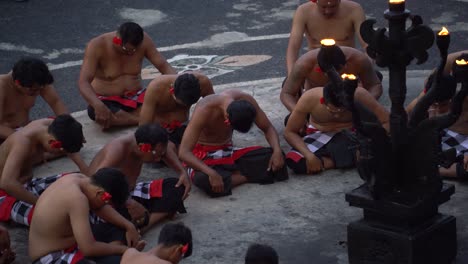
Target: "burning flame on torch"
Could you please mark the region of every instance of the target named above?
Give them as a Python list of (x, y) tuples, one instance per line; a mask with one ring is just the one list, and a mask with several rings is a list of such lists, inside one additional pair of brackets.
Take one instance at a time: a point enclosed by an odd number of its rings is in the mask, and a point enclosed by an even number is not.
[(466, 61), (463, 59), (459, 60), (457, 60), (455, 61), (457, 65), (468, 65), (468, 61)]
[(348, 79), (349, 80), (356, 80), (356, 76), (352, 74), (347, 74), (345, 73), (341, 75), (341, 78), (344, 80)]
[(438, 33), (439, 36), (449, 35), (449, 31), (446, 29), (448, 28), (442, 27), (441, 31), (439, 32)]
[(333, 39), (323, 39), (319, 42), (324, 46), (334, 46), (335, 44), (335, 40)]
[(403, 0), (389, 0), (389, 3), (394, 4), (398, 4), (399, 3), (406, 2)]

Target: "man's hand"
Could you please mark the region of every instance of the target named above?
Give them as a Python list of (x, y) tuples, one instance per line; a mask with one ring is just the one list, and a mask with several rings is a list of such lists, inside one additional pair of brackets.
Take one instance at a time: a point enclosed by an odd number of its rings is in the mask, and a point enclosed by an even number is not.
[(133, 224), (131, 224), (127, 227), (126, 232), (126, 236), (127, 246), (132, 247), (136, 247), (141, 238), (141, 236), (139, 232)]
[(186, 171), (184, 169), (184, 172), (180, 174), (179, 179), (175, 187), (180, 187), (178, 186), (184, 185), (185, 189), (184, 194), (182, 199), (185, 200), (189, 195), (189, 193), (191, 189), (191, 182), (188, 175)]
[(222, 193), (224, 190), (224, 185), (222, 177), (216, 171), (212, 174), (210, 174), (208, 175), (210, 184), (212, 188), (213, 192), (218, 193)]
[(110, 124), (110, 121), (112, 117), (112, 113), (109, 109), (105, 104), (101, 102), (101, 103), (96, 106), (94, 106), (95, 114), (95, 121), (99, 124), (103, 126), (103, 129), (105, 129), (109, 128)]
[(284, 157), (281, 151), (274, 151), (269, 162), (268, 169), (268, 171), (276, 171), (284, 167)]
[(307, 174), (311, 174), (320, 172), (324, 170), (324, 168), (321, 160), (316, 156), (312, 153), (309, 153), (311, 154), (305, 157), (306, 161), (307, 169)]
[(126, 204), (126, 208), (127, 208), (132, 220), (132, 222), (136, 223), (138, 227), (139, 226), (141, 225), (145, 222), (144, 220), (147, 213), (147, 211), (145, 207), (139, 203), (134, 200), (130, 198), (130, 199), (127, 200)]

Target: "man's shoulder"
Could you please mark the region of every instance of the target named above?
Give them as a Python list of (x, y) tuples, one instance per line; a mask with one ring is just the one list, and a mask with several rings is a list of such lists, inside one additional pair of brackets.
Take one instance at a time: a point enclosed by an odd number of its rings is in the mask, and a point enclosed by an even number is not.
[(344, 7), (349, 11), (351, 9), (362, 9), (362, 6), (358, 3), (354, 1), (348, 0), (342, 0), (340, 4)]

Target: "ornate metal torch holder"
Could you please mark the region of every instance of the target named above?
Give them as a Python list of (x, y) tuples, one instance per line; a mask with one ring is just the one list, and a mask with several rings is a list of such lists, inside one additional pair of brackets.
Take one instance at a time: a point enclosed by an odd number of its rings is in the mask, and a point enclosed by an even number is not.
[[(406, 68), (413, 59), (417, 59), (418, 64), (425, 62), (428, 57), (427, 50), (434, 44), (434, 31), (423, 25), (421, 17), (412, 15), (405, 7), (404, 1), (392, 0), (383, 16), (389, 21), (388, 36), (385, 28), (373, 29), (374, 20), (366, 20), (361, 27), (361, 35), (368, 44), (367, 51), (370, 56), (375, 59), (377, 65), (389, 68), (389, 95), (392, 103), (390, 118), (390, 137), (378, 130), (374, 134), (371, 130), (362, 129), (363, 133), (369, 135), (366, 142), (370, 142), (366, 149), (361, 149), (361, 163), (358, 167), (361, 177), (366, 180), (365, 184), (346, 194), (346, 199), (351, 206), (362, 208), (364, 212), (364, 218), (348, 225), (348, 246), (349, 264), (373, 263), (452, 263), (456, 255), (457, 249), (455, 217), (438, 213), (439, 205), (449, 200), (454, 191), (454, 185), (443, 184), (438, 171), (437, 154), (433, 150), (441, 147), (438, 132), (443, 127), (452, 124), (447, 119), (441, 120), (423, 119), (412, 116), (408, 118), (404, 105), (406, 94)], [(449, 43), (442, 42), (446, 47), (441, 47), (438, 40), (439, 49), (446, 54)], [(427, 107), (419, 106), (419, 113), (427, 112)], [(405, 22), (409, 19), (413, 23), (407, 30)]]

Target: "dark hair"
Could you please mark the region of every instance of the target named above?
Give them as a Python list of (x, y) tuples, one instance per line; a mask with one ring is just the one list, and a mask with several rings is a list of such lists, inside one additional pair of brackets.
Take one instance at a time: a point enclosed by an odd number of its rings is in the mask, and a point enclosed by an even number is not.
[(235, 100), (229, 104), (226, 111), (228, 114), (229, 121), (233, 129), (238, 131), (242, 133), (245, 133), (249, 131), (251, 127), (255, 120), (257, 112), (254, 106), (249, 102), (245, 100)]
[(51, 84), (55, 81), (47, 66), (44, 62), (38, 59), (34, 58), (26, 57), (28, 58), (23, 58), (16, 62), (12, 70), (12, 76), (14, 81), (18, 80), (22, 86), (27, 87), (31, 87), (36, 84), (41, 86)]
[(326, 103), (329, 103), (336, 107), (342, 107), (343, 105), (338, 98), (336, 91), (337, 90), (335, 86), (336, 85), (331, 82), (329, 82), (324, 86), (323, 91), (323, 97)]
[(180, 222), (178, 223), (169, 223), (163, 226), (160, 232), (158, 240), (158, 244), (161, 244), (165, 246), (184, 245), (188, 244), (188, 251), (184, 254), (184, 258), (189, 257), (192, 253), (193, 248), (192, 235), (191, 230), (186, 226)]
[(183, 102), (187, 107), (197, 102), (201, 95), (200, 89), (200, 85), (199, 81), (193, 74), (185, 73), (186, 74), (179, 75), (176, 79), (174, 83), (174, 93), (175, 97)]
[(257, 244), (253, 244), (251, 245), (250, 245), (247, 251), (245, 258), (245, 264), (278, 264), (279, 260), (278, 261), (278, 256), (275, 250), (271, 247), (267, 245)]
[(92, 175), (91, 179), (91, 183), (102, 188), (112, 196), (111, 200), (115, 206), (119, 206), (123, 205), (126, 201), (129, 195), (129, 185), (126, 177), (119, 169), (113, 168), (101, 168)]
[(48, 129), (48, 133), (55, 137), (59, 141), (62, 143), (62, 147), (66, 152), (70, 153), (74, 153), (79, 151), (83, 147), (84, 135), (83, 137), (82, 125), (77, 121), (69, 114), (63, 114), (56, 117), (53, 122), (49, 125)]
[(168, 132), (158, 124), (154, 123), (150, 123), (138, 127), (136, 131), (135, 132), (135, 138), (137, 143), (148, 143), (152, 145), (155, 145), (159, 143), (167, 144), (168, 140)]
[(326, 72), (332, 66), (337, 70), (335, 71), (340, 71), (342, 67), (346, 64), (346, 57), (344, 53), (340, 47), (336, 45), (332, 46), (329, 46), (320, 48), (320, 50), (318, 53), (317, 57), (317, 61), (321, 69)]
[[(439, 89), (438, 90), (436, 99), (435, 97), (435, 102), (439, 102), (438, 103), (446, 101), (452, 98), (454, 95), (456, 91), (457, 83), (454, 76), (448, 75), (443, 75), (441, 77), (440, 76), (439, 85), (443, 86)], [(430, 89), (433, 83), (435, 76), (436, 72), (434, 72), (434, 73), (430, 75), (427, 81), (426, 86), (426, 93)]]
[(118, 30), (119, 35), (122, 40), (122, 45), (126, 45), (124, 44), (129, 43), (132, 45), (136, 47), (140, 45), (142, 43), (144, 36), (143, 30), (140, 25), (137, 24), (133, 22), (127, 22), (125, 23), (121, 24)]

